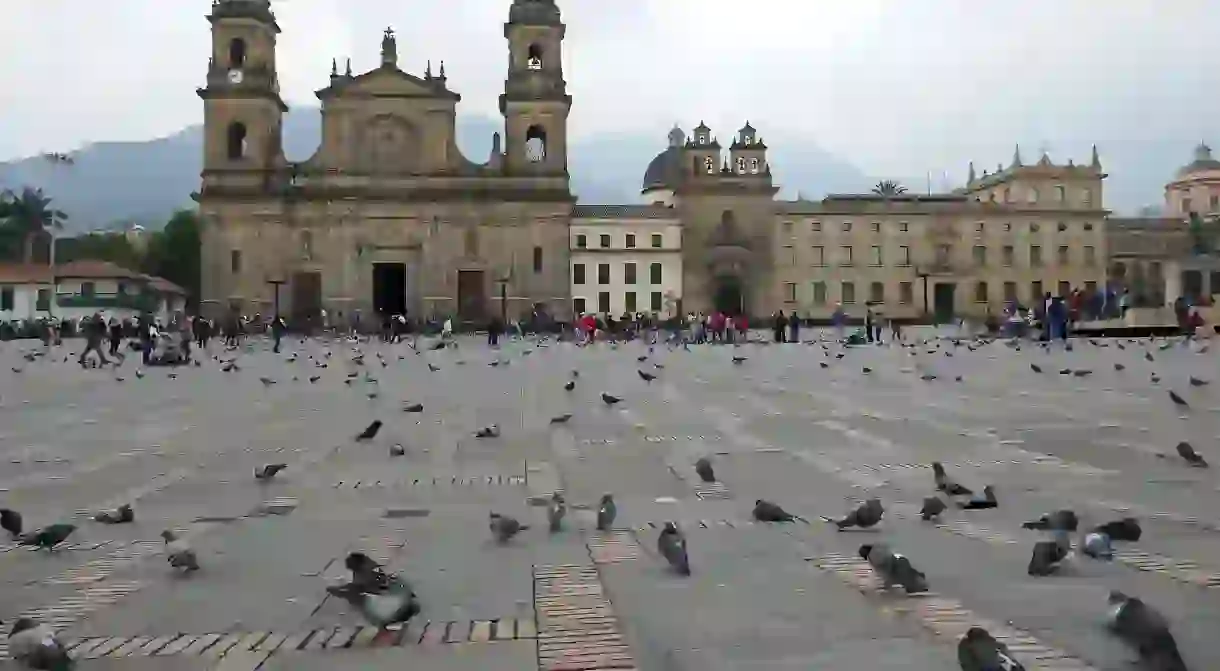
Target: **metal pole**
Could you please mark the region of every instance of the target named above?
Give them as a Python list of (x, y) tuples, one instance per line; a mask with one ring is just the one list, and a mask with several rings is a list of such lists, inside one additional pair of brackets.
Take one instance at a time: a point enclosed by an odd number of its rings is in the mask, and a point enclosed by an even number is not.
[(507, 324), (507, 293), (506, 291), (508, 282), (507, 278), (499, 280), (500, 286), (500, 316), (502, 324)]
[(928, 319), (930, 315), (929, 306), (929, 292), (928, 275), (922, 272), (919, 276), (922, 281), (923, 305), (924, 319)]

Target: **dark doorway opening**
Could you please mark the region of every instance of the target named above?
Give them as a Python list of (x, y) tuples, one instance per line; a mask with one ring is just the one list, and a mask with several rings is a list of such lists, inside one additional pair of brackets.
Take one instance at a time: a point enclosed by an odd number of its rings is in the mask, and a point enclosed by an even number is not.
[(933, 298), (933, 308), (935, 321), (938, 323), (948, 323), (953, 321), (955, 313), (955, 295), (956, 285), (953, 283), (937, 283), (934, 285)]
[(292, 311), (291, 320), (299, 328), (308, 328), (318, 325), (320, 321), (322, 290), (322, 283), (321, 274), (316, 272), (299, 272), (294, 274), (291, 280), (291, 305)]
[(377, 314), (383, 316), (402, 315), (406, 314), (407, 297), (406, 292), (406, 265), (402, 263), (378, 263), (373, 265), (373, 308)]
[(458, 314), (461, 321), (481, 324), (486, 321), (487, 316), (486, 307), (486, 291), (484, 271), (478, 270), (463, 270), (458, 273)]
[(733, 277), (716, 278), (713, 306), (716, 311), (732, 316), (737, 316), (745, 313), (743, 288), (740, 280)]

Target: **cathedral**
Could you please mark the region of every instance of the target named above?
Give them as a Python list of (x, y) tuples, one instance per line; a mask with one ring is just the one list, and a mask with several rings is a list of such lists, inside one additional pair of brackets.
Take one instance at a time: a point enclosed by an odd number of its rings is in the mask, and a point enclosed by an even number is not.
[(290, 163), (282, 152), (281, 123), (287, 108), (279, 93), (276, 60), (277, 24), (268, 0), (214, 0), (211, 13), (212, 49), (205, 86), (197, 90), (205, 109), (204, 166), (197, 198), (202, 226), (202, 311), (211, 316), (278, 312), (298, 323), (316, 320), (323, 310), (336, 319), (407, 313), (414, 317), (456, 317), (468, 323), (543, 313), (566, 322), (577, 312), (726, 312), (766, 315), (782, 309), (818, 319), (842, 305), (850, 312), (871, 303), (894, 317), (983, 312), (1013, 299), (1026, 300), (1063, 286), (1083, 286), (1104, 279), (1105, 249), (1101, 162), (1055, 165), (1045, 155), (1027, 166), (1016, 153), (1012, 164), (972, 178), (952, 194), (855, 194), (810, 201), (778, 201), (765, 141), (747, 121), (725, 147), (705, 124), (669, 132), (668, 145), (645, 169), (640, 204), (580, 205), (569, 186), (567, 146), (570, 97), (561, 64), (565, 30), (556, 0), (506, 0), (508, 68), (498, 106), (505, 122), (487, 159), (479, 163), (460, 154), (454, 134), (459, 99), (439, 62), (417, 75), (400, 69), (393, 30), (383, 34), (379, 68), (359, 74), (335, 61), (327, 85), (316, 92), (321, 104), (322, 139), (312, 158)]

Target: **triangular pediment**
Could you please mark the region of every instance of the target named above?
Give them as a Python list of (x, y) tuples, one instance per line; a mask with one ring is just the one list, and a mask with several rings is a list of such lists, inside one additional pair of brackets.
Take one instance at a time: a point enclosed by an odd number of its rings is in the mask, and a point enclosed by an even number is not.
[(425, 79), (412, 75), (392, 66), (384, 66), (351, 78), (338, 78), (328, 87), (317, 92), (319, 99), (350, 97), (440, 98), (458, 101), (460, 96), (447, 90), (442, 79)]

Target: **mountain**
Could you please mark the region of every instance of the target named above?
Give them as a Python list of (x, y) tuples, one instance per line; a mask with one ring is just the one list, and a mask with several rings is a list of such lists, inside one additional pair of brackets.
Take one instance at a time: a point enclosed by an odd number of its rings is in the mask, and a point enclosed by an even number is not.
[[(190, 193), (198, 188), (202, 153), (202, 126), (195, 125), (167, 137), (141, 142), (97, 142), (73, 152), (73, 165), (53, 164), (39, 156), (0, 164), (0, 188), (42, 187), (69, 216), (68, 232), (81, 232), (131, 222), (154, 228), (162, 226), (174, 209), (191, 205)], [(665, 130), (654, 134), (610, 134), (574, 140), (571, 146), (572, 189), (584, 204), (638, 203), (642, 175), (650, 160), (665, 147)], [(767, 139), (774, 142), (771, 157), (775, 175), (784, 187), (783, 197), (794, 197), (798, 191), (806, 198), (835, 192), (866, 191), (877, 181), (850, 164), (831, 155), (807, 139), (770, 134)], [(316, 109), (305, 109), (287, 114), (284, 121), (284, 149), (289, 160), (304, 160), (314, 152), (320, 140), (320, 117)], [(485, 161), (491, 149), (492, 134), (502, 128), (501, 121), (483, 117), (459, 117), (457, 125), (458, 144), (467, 157), (476, 162)]]

